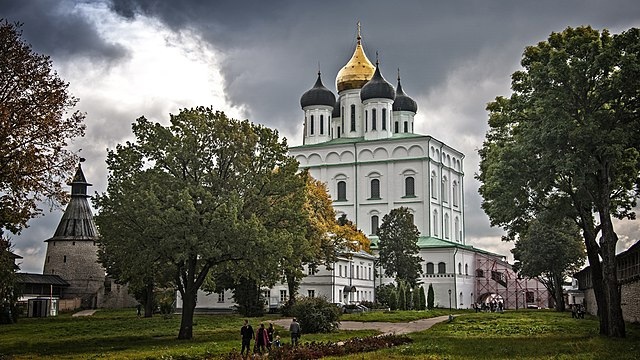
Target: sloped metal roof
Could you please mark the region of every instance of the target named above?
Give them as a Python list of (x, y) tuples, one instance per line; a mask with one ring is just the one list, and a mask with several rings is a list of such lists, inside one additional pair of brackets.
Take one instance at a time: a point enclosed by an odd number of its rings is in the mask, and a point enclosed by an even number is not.
[(55, 285), (56, 286), (70, 286), (70, 284), (58, 275), (48, 275), (28, 273), (16, 273), (18, 283), (27, 284)]

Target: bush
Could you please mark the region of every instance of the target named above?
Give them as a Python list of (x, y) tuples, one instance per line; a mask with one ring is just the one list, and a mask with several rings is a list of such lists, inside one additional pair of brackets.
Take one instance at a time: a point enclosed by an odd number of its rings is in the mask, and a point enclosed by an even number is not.
[[(363, 338), (356, 338), (350, 339), (338, 344), (329, 342), (314, 342), (306, 343), (293, 347), (287, 344), (280, 348), (273, 348), (269, 353), (268, 358), (271, 360), (282, 360), (317, 359), (329, 356), (342, 356), (352, 354), (375, 351), (386, 348), (406, 344), (413, 341), (408, 337), (403, 335), (383, 335)], [(231, 360), (243, 359), (238, 352), (235, 351), (228, 354), (224, 359)]]
[(333, 331), (337, 329), (341, 312), (339, 308), (322, 297), (304, 298), (297, 301), (291, 310), (292, 315), (298, 319), (303, 333), (324, 333)]
[(390, 295), (396, 292), (396, 287), (392, 284), (386, 284), (382, 285), (379, 285), (376, 289), (376, 302), (386, 307), (391, 307), (390, 298), (393, 295)]

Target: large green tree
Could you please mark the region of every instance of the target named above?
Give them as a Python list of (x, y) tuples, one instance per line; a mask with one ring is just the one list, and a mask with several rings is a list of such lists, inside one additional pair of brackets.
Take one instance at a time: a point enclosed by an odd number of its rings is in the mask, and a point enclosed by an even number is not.
[[(170, 125), (164, 126), (141, 117), (132, 125), (135, 141), (120, 145), (108, 154), (109, 182), (106, 193), (96, 197), (95, 203), (98, 210), (97, 221), (101, 235), (100, 246), (106, 254), (115, 246), (131, 246), (132, 252), (140, 248), (142, 241), (151, 256), (141, 264), (132, 260), (119, 266), (122, 270), (127, 265), (140, 271), (151, 261), (169, 273), (183, 300), (183, 309), (178, 339), (192, 339), (193, 319), (198, 291), (206, 280), (217, 279), (212, 274), (225, 274), (235, 279), (261, 279), (259, 268), (277, 273), (278, 244), (272, 241), (274, 230), (266, 222), (275, 220), (271, 215), (272, 209), (279, 209), (278, 202), (301, 189), (291, 184), (298, 184), (297, 163), (287, 155), (287, 143), (279, 140), (277, 132), (245, 121), (234, 120), (209, 108), (184, 109), (177, 115), (171, 115)], [(141, 235), (131, 238), (124, 237), (121, 233), (141, 231)]]
[(389, 214), (385, 215), (377, 232), (379, 239), (378, 245), (379, 253), (379, 263), (383, 266), (385, 275), (389, 277), (395, 277), (397, 283), (405, 282), (413, 288), (416, 284), (418, 278), (422, 272), (420, 264), (422, 259), (419, 255), (419, 249), (417, 242), (420, 234), (413, 220), (413, 215), (409, 212), (408, 208), (402, 207), (392, 210)]
[(20, 294), (20, 290), (17, 282), (16, 271), (20, 269), (15, 263), (16, 257), (11, 251), (11, 242), (4, 237), (0, 237), (0, 324), (9, 323), (13, 323), (17, 318), (16, 304)]
[(20, 25), (0, 19), (0, 234), (4, 229), (17, 233), (27, 225), (27, 221), (41, 212), (39, 205), (40, 201), (65, 202), (67, 198), (66, 190), (62, 185), (72, 176), (78, 158), (65, 147), (70, 140), (84, 134), (84, 114), (77, 112), (71, 112), (78, 100), (68, 93), (68, 84), (63, 81), (52, 68), (52, 64), (48, 56), (38, 54), (33, 52), (30, 45), (21, 39)]
[(524, 69), (512, 75), (512, 94), (509, 98), (499, 97), (488, 105), (490, 128), (480, 153), (481, 161), (478, 178), (482, 183), (479, 191), (484, 199), (482, 206), (494, 225), (502, 226), (508, 231), (507, 238), (513, 239), (549, 202), (549, 197), (554, 196), (570, 201), (572, 209), (570, 214), (581, 228), (591, 268), (601, 333), (619, 337), (625, 336), (616, 271), (615, 248), (618, 240), (611, 218), (632, 219), (636, 217), (632, 210), (638, 196), (640, 161), (640, 119), (638, 115), (638, 96), (640, 86), (640, 31), (634, 28), (612, 37), (607, 30), (600, 32), (589, 27), (568, 28), (560, 33), (552, 33), (547, 40), (525, 49), (521, 63)]
[(585, 255), (584, 242), (580, 230), (574, 220), (563, 217), (551, 212), (546, 212), (530, 222), (525, 233), (520, 235), (512, 252), (516, 261), (514, 266), (520, 275), (527, 277), (540, 279), (555, 300), (555, 307), (557, 311), (565, 311), (565, 305), (562, 286), (566, 277), (570, 276), (584, 264)]

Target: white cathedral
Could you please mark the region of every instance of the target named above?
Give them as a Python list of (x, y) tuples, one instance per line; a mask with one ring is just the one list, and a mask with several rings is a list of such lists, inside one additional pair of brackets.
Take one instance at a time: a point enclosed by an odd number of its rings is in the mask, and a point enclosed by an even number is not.
[[(338, 216), (344, 215), (369, 237), (375, 255), (361, 251), (340, 259), (331, 270), (323, 269), (308, 275), (301, 284), (298, 296), (325, 296), (330, 302), (347, 304), (375, 300), (375, 286), (393, 282), (393, 278), (377, 277), (374, 264), (377, 241), (376, 231), (383, 217), (395, 208), (404, 207), (408, 208), (421, 235), (418, 240), (423, 274), (418, 280), (424, 287), (433, 286), (436, 307), (471, 308), (473, 303), (485, 301), (499, 295), (507, 305), (520, 304), (544, 302), (543, 296), (539, 296), (539, 285), (518, 280), (503, 256), (466, 245), (464, 225), (464, 154), (435, 138), (413, 132), (417, 103), (402, 90), (399, 74), (396, 88), (384, 79), (377, 63), (373, 65), (367, 57), (358, 34), (356, 47), (351, 58), (338, 73), (336, 79), (337, 96), (323, 85), (320, 72), (314, 86), (302, 95), (300, 102), (304, 115), (303, 145), (291, 148), (290, 153), (313, 177), (326, 183)], [(198, 307), (220, 308), (232, 306), (231, 292), (217, 294), (198, 294)], [(271, 308), (284, 304), (289, 296), (286, 284), (279, 284), (271, 289), (265, 289), (264, 294)], [(536, 291), (529, 297), (527, 286), (535, 286)]]

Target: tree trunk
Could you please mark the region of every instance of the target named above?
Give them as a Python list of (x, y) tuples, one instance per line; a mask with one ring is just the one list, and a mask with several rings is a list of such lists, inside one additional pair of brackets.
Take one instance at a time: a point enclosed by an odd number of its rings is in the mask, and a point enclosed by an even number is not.
[(193, 317), (195, 309), (196, 303), (196, 291), (192, 291), (186, 287), (184, 293), (181, 293), (183, 302), (181, 321), (178, 339), (183, 340), (188, 340), (192, 339), (193, 333), (192, 334), (193, 326)]
[(293, 274), (288, 273), (284, 276), (286, 276), (287, 284), (289, 293), (289, 297), (287, 303), (289, 306), (293, 306), (295, 303), (295, 298), (299, 284)]
[(146, 294), (145, 309), (144, 317), (147, 318), (152, 317), (154, 308), (154, 287), (153, 283), (149, 283), (151, 284), (147, 284), (145, 290)]
[(602, 335), (607, 335), (609, 326), (607, 307), (607, 300), (604, 292), (602, 270), (600, 259), (600, 249), (596, 240), (597, 232), (593, 220), (593, 215), (591, 211), (591, 207), (587, 207), (575, 201), (576, 208), (581, 219), (580, 224), (583, 230), (583, 235), (584, 239), (591, 271), (592, 286), (597, 306), (597, 315), (599, 319), (599, 333)]
[(556, 303), (555, 306), (556, 311), (561, 312), (565, 312), (565, 304), (563, 290), (562, 286), (563, 282), (563, 278), (562, 273), (559, 274), (555, 273), (553, 275), (554, 286), (555, 298)]
[(603, 235), (601, 242), (602, 260), (603, 258), (602, 267), (604, 284), (604, 291), (607, 304), (608, 331), (607, 335), (614, 337), (625, 337), (626, 333), (625, 326), (621, 306), (621, 295), (617, 277), (617, 266), (615, 250), (618, 238), (613, 228), (610, 217), (608, 213), (600, 213)]

